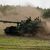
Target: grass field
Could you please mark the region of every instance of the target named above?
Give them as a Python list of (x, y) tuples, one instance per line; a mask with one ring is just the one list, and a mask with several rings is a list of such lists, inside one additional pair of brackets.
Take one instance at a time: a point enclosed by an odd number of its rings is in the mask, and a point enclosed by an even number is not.
[(32, 49), (37, 50), (50, 50), (50, 40), (41, 40), (34, 38), (30, 38), (26, 37), (28, 38), (24, 37), (11, 37), (1, 36), (0, 39), (0, 50), (34, 50)]
[(14, 37), (8, 36), (8, 38), (5, 34), (4, 36), (4, 33), (1, 29), (0, 31), (0, 50), (50, 50), (50, 40), (46, 40), (40, 39), (33, 37)]

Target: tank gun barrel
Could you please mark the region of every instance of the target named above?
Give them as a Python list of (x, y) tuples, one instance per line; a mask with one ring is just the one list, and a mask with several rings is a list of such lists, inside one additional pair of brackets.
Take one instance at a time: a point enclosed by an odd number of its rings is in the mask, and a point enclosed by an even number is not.
[(0, 22), (7, 23), (20, 23), (20, 22), (8, 21), (0, 20)]

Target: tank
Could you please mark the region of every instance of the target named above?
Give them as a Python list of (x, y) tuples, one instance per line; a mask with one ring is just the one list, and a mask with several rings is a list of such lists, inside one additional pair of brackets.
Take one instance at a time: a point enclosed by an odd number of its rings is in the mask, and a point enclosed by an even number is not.
[(17, 36), (27, 36), (25, 35), (30, 36), (31, 35), (32, 36), (36, 35), (39, 30), (41, 27), (41, 20), (38, 18), (40, 17), (38, 17), (33, 20), (32, 21), (31, 17), (30, 17), (25, 20), (21, 20), (21, 22), (19, 22), (7, 21), (0, 20), (0, 22), (7, 23), (16, 23), (18, 25), (14, 26), (6, 27), (4, 30), (4, 31), (6, 35)]

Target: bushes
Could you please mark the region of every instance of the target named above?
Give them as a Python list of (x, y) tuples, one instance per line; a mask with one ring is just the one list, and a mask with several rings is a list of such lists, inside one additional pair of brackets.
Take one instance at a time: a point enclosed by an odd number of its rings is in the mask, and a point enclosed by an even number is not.
[(43, 14), (43, 17), (46, 18), (50, 18), (50, 9), (46, 9)]

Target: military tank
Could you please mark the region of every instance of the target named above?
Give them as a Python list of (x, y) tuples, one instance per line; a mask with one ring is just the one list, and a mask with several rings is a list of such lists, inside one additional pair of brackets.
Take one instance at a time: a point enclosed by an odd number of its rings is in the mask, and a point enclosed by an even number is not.
[(41, 27), (41, 20), (38, 18), (40, 17), (38, 17), (33, 20), (32, 20), (30, 16), (29, 18), (26, 19), (28, 20), (21, 20), (21, 22), (16, 22), (8, 21), (0, 20), (0, 22), (7, 23), (16, 23), (17, 25), (18, 26), (14, 26), (6, 27), (4, 30), (5, 34), (8, 35), (15, 36), (19, 36), (32, 35), (32, 36), (36, 35), (36, 34), (39, 30)]

